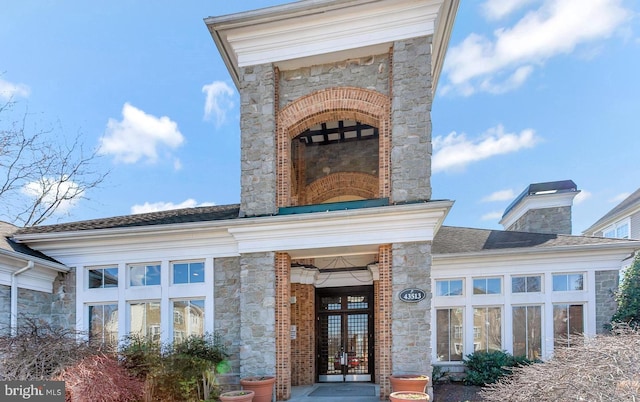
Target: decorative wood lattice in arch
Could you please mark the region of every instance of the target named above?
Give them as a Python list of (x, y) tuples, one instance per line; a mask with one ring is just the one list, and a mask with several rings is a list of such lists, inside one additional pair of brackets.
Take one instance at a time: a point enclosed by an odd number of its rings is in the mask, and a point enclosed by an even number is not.
[(277, 128), (277, 207), (292, 206), (291, 181), (291, 141), (299, 134), (315, 125), (328, 121), (353, 120), (378, 128), (379, 134), (379, 165), (378, 192), (377, 197), (385, 198), (390, 196), (390, 98), (376, 91), (354, 87), (337, 87), (316, 91), (300, 98), (281, 109), (278, 113), (276, 122)]

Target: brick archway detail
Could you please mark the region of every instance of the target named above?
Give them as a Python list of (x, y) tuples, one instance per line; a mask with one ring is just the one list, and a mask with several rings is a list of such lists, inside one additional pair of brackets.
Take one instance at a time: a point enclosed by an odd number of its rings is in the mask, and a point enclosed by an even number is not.
[(276, 125), (277, 159), (277, 187), (276, 202), (278, 207), (284, 207), (293, 205), (291, 189), (291, 141), (299, 134), (317, 124), (329, 121), (346, 120), (355, 120), (378, 128), (379, 136), (379, 157), (377, 198), (385, 198), (390, 196), (390, 150), (391, 146), (390, 119), (391, 102), (389, 97), (375, 91), (363, 88), (351, 87), (334, 87), (313, 92), (294, 101), (277, 112)]
[(341, 172), (328, 175), (309, 184), (305, 189), (306, 199), (306, 204), (318, 204), (337, 196), (346, 195), (351, 195), (361, 197), (365, 199), (371, 199), (377, 197), (378, 193), (378, 180), (374, 175), (356, 172)]

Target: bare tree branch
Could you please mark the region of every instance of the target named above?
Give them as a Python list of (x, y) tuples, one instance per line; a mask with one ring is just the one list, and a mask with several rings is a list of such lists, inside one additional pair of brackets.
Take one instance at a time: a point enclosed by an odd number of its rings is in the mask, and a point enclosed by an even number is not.
[(0, 212), (0, 217), (17, 225), (30, 226), (41, 224), (55, 214), (68, 213), (67, 209), (80, 200), (88, 199), (87, 194), (90, 190), (98, 187), (106, 178), (109, 172), (101, 170), (98, 166), (100, 158), (96, 150), (88, 152), (84, 149), (80, 133), (69, 142), (54, 129), (31, 128), (29, 122), (33, 117), (27, 110), (18, 118), (12, 118), (16, 103), (10, 100), (0, 105), (0, 205), (4, 208)]

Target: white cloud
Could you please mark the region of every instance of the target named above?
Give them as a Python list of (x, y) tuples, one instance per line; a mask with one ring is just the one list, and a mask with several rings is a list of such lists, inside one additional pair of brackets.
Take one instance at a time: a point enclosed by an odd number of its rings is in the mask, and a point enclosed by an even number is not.
[(158, 117), (148, 114), (126, 102), (122, 111), (122, 120), (109, 119), (105, 134), (100, 140), (99, 154), (112, 155), (117, 161), (125, 163), (135, 163), (143, 159), (154, 163), (158, 158), (158, 152), (159, 148), (175, 149), (183, 143), (184, 137), (180, 132), (176, 123), (166, 116)]
[(23, 84), (18, 84), (7, 81), (0, 78), (0, 98), (5, 100), (9, 100), (15, 97), (21, 97), (25, 98), (29, 96), (31, 91), (27, 85)]
[(484, 202), (507, 201), (513, 200), (515, 198), (515, 194), (513, 190), (509, 189), (505, 189), (507, 190), (503, 190), (497, 191), (485, 197), (480, 201)]
[[(547, 60), (558, 55), (572, 52), (578, 45), (592, 43), (608, 37), (626, 21), (630, 18), (631, 12), (621, 6), (622, 0), (544, 0), (539, 8), (530, 11), (512, 26), (496, 29), (491, 38), (472, 33), (459, 44), (449, 49), (445, 69), (448, 81), (444, 86), (444, 92), (456, 91), (466, 96), (470, 95), (479, 90), (499, 93), (517, 88), (532, 74), (534, 66), (543, 64)], [(500, 10), (498, 2), (489, 2), (487, 7), (492, 8), (495, 16), (509, 12), (509, 7)], [(524, 4), (517, 4), (518, 8)]]
[(216, 204), (207, 202), (198, 204), (196, 200), (192, 199), (188, 199), (178, 204), (174, 204), (170, 202), (158, 202), (152, 203), (146, 202), (142, 205), (135, 205), (131, 207), (131, 214), (137, 214), (162, 211), (177, 209), (190, 208), (201, 206), (211, 206)]
[(609, 200), (610, 203), (619, 203), (626, 199), (626, 198), (630, 196), (630, 193), (626, 192), (623, 192), (610, 199)]
[(503, 212), (496, 211), (494, 212), (487, 213), (481, 216), (481, 220), (486, 221), (498, 221), (502, 218)]
[(493, 20), (497, 20), (503, 18), (512, 13), (537, 0), (487, 0), (481, 7), (483, 13), (488, 19)]
[(534, 130), (530, 129), (523, 130), (519, 134), (515, 133), (505, 133), (502, 125), (490, 129), (478, 139), (474, 140), (468, 139), (465, 134), (458, 134), (454, 131), (445, 137), (441, 136), (434, 137), (433, 144), (434, 153), (432, 161), (432, 168), (433, 172), (461, 169), (470, 163), (475, 162), (499, 155), (516, 152), (522, 149), (533, 147), (538, 141), (538, 137), (536, 137)]
[(577, 205), (582, 203), (588, 199), (592, 197), (592, 193), (585, 190), (581, 190), (575, 197), (573, 201), (574, 204)]
[(72, 199), (64, 200), (56, 207), (55, 215), (63, 215), (68, 213), (79, 201), (83, 195), (83, 191), (80, 191), (78, 185), (71, 181), (66, 181), (59, 183), (58, 179), (45, 177), (37, 181), (31, 182), (24, 185), (21, 191), (27, 196), (35, 199), (42, 198), (42, 206), (49, 208), (59, 198), (65, 195), (73, 195)]
[(227, 83), (220, 81), (215, 81), (210, 84), (204, 85), (202, 88), (202, 92), (206, 94), (206, 97), (204, 109), (204, 120), (210, 120), (215, 117), (216, 126), (219, 126), (225, 122), (227, 114), (234, 106), (232, 97), (236, 92)]

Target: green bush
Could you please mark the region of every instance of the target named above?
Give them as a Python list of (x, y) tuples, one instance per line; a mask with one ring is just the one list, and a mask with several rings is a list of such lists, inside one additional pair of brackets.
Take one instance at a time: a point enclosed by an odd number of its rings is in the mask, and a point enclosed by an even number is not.
[(635, 258), (633, 265), (626, 270), (619, 288), (618, 292), (616, 293), (617, 309), (611, 320), (613, 324), (627, 324), (632, 327), (636, 327), (640, 326), (640, 253)]
[(122, 364), (134, 374), (145, 381), (145, 390), (147, 397), (154, 400), (189, 401), (198, 401), (210, 398), (215, 390), (215, 371), (227, 357), (227, 351), (217, 335), (208, 334), (204, 336), (192, 336), (179, 343), (162, 345), (158, 342), (145, 338), (130, 336), (124, 339), (120, 353)]
[(465, 384), (470, 385), (484, 385), (493, 383), (502, 377), (511, 373), (511, 368), (530, 364), (533, 362), (523, 356), (521, 357), (515, 357), (504, 351), (493, 351), (487, 352), (483, 351), (479, 351), (466, 356), (465, 364), (466, 370)]

